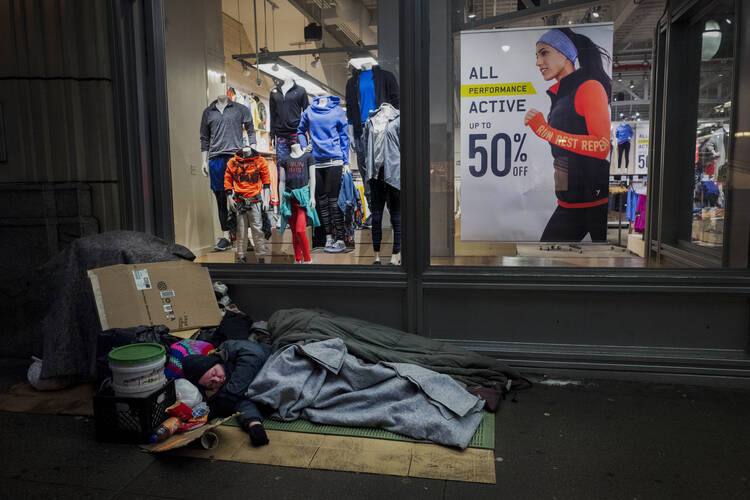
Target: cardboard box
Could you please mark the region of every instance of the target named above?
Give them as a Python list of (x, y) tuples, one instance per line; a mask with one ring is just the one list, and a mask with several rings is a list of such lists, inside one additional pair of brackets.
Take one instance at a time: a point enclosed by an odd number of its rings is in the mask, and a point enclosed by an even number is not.
[(643, 235), (639, 233), (632, 233), (628, 235), (627, 245), (627, 249), (631, 252), (641, 257), (645, 257), (645, 243), (643, 239)]
[(193, 330), (202, 327), (219, 325), (221, 316), (207, 269), (198, 264), (187, 261), (171, 261), (156, 263), (134, 264), (122, 264), (95, 269), (88, 271), (97, 307), (102, 329), (135, 327), (142, 325), (165, 325), (173, 332)]

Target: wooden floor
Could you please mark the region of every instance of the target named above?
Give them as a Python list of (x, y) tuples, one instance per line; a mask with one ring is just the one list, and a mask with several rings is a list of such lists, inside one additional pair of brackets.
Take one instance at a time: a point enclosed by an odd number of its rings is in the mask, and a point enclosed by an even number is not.
[[(575, 245), (556, 245), (537, 243), (468, 243), (457, 244), (455, 256), (433, 256), (430, 262), (432, 266), (535, 267), (628, 267), (633, 268), (644, 267), (644, 259), (629, 252), (624, 247), (627, 241), (627, 229), (623, 231), (622, 246), (617, 246), (618, 238), (617, 229), (610, 229), (608, 233), (609, 244), (582, 243)], [(339, 265), (374, 265), (374, 252), (372, 248), (371, 231), (358, 229), (355, 233), (355, 248), (339, 254), (324, 253), (321, 248), (311, 250), (311, 256), (314, 264)], [(272, 239), (266, 244), (271, 254), (265, 258), (265, 263), (282, 264), (294, 264), (294, 256), (291, 232), (286, 230), (283, 236), (274, 228)], [(212, 252), (197, 256), (196, 261), (204, 263), (232, 263), (236, 260), (234, 248), (223, 252)], [(380, 257), (382, 265), (388, 265), (391, 257), (392, 243), (392, 230), (384, 228)], [(251, 252), (248, 256), (248, 262), (255, 263), (254, 256)], [(308, 240), (312, 239), (308, 228)]]

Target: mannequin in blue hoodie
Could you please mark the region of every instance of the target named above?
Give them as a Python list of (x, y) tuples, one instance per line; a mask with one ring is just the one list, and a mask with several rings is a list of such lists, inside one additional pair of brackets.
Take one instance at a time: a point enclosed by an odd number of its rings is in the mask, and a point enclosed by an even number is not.
[(326, 243), (324, 251), (330, 253), (338, 253), (346, 251), (344, 220), (343, 215), (337, 204), (342, 178), (343, 169), (349, 166), (349, 140), (347, 132), (347, 121), (344, 110), (339, 106), (341, 99), (335, 96), (315, 97), (310, 105), (303, 113), (297, 131), (299, 137), (309, 134), (312, 145), (313, 164), (315, 182), (310, 184), (316, 196), (310, 202), (314, 209), (316, 204), (321, 223), (326, 232)]

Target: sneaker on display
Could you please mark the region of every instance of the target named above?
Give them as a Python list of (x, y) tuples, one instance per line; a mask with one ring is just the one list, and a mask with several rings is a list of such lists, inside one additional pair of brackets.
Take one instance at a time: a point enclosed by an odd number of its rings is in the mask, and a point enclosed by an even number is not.
[(228, 239), (222, 237), (222, 238), (219, 239), (214, 248), (215, 251), (224, 251), (230, 249), (232, 246)]
[(311, 260), (302, 262), (304, 264), (312, 264), (315, 262), (312, 259)]
[(218, 293), (223, 296), (228, 294), (228, 286), (219, 281), (217, 281), (213, 283), (213, 285), (214, 291)]
[(325, 251), (329, 253), (340, 253), (345, 251), (346, 250), (346, 246), (343, 240), (337, 240), (331, 247), (327, 247), (326, 246)]
[(257, 262), (259, 264), (263, 264), (265, 263), (265, 259), (262, 257), (258, 257)]

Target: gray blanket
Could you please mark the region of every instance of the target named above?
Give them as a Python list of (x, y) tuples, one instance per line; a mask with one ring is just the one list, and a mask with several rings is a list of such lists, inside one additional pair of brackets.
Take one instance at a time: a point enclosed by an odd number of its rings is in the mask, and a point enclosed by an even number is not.
[(154, 262), (184, 259), (192, 260), (196, 257), (185, 247), (168, 243), (155, 236), (137, 232), (115, 231), (78, 239), (72, 242), (68, 248), (58, 254), (39, 270), (34, 291), (40, 295), (40, 303), (48, 307), (42, 312), (43, 358), (41, 378), (64, 376), (78, 376), (93, 379), (96, 375), (96, 344), (101, 328), (87, 272), (88, 270), (109, 265)]
[(381, 362), (375, 365), (364, 363), (348, 353), (342, 339), (336, 339), (291, 346), (273, 353), (249, 387), (247, 394), (253, 401), (270, 406), (276, 410), (274, 417), (283, 420), (294, 420), (301, 417), (317, 423), (347, 426), (360, 426), (381, 428), (417, 439), (424, 439), (450, 446), (465, 448), (481, 422), (484, 401), (470, 394), (450, 377), (410, 364)]
[(373, 363), (384, 361), (415, 364), (452, 377), (468, 385), (477, 385), (492, 387), (498, 384), (506, 385), (508, 381), (521, 381), (519, 372), (501, 361), (437, 341), (354, 318), (338, 316), (328, 312), (304, 309), (277, 310), (269, 319), (268, 326), (272, 336), (274, 350), (294, 343), (339, 338), (345, 342), (348, 352), (361, 359)]

